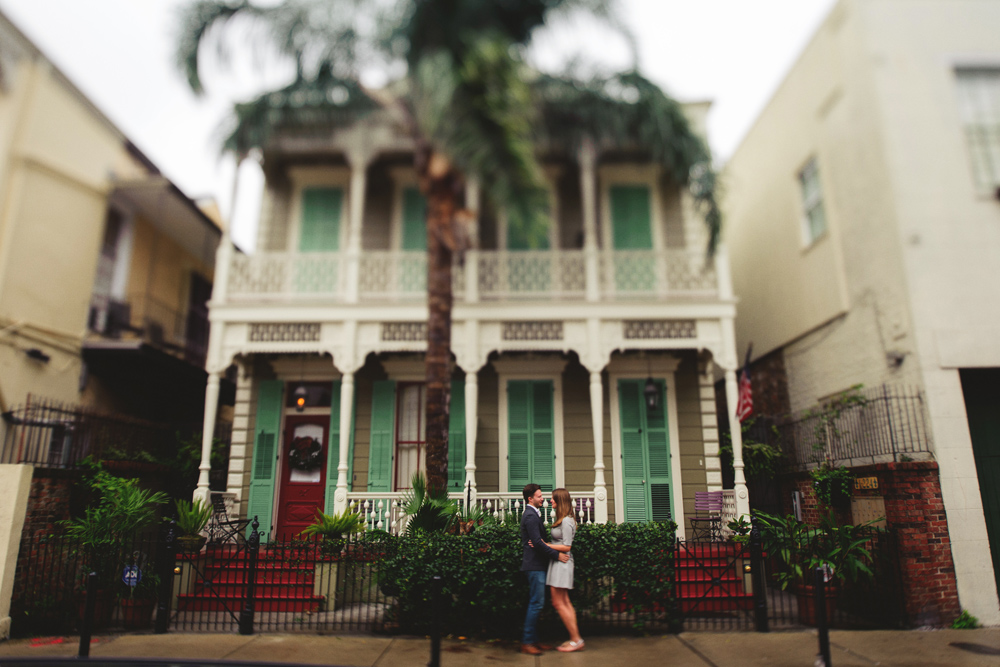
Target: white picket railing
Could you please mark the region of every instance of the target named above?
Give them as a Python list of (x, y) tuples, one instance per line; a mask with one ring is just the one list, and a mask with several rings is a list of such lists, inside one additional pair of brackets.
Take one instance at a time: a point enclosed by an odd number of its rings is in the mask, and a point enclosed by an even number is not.
[[(378, 529), (397, 534), (405, 530), (407, 519), (403, 510), (403, 501), (406, 491), (377, 493), (365, 492), (348, 492), (348, 505), (357, 504), (357, 511), (362, 517), (368, 530)], [(477, 494), (476, 503), (492, 516), (501, 521), (510, 513), (518, 517), (524, 510), (524, 499), (520, 493), (485, 492)], [(575, 507), (574, 515), (578, 523), (594, 523), (594, 513), (595, 503), (593, 491), (571, 492)], [(555, 518), (555, 512), (550, 498), (546, 498), (542, 511), (544, 522), (549, 525)], [(461, 493), (452, 493), (448, 496), (464, 507), (467, 496)]]
[[(582, 300), (586, 298), (588, 262), (583, 250), (553, 250), (549, 251), (477, 251), (467, 256), (475, 260), (474, 273), (464, 262), (453, 265), (453, 291), (457, 301), (474, 292), (481, 301)], [(263, 253), (233, 256), (227, 287), (228, 298), (236, 301), (269, 300), (303, 301), (318, 298), (342, 300), (348, 282), (348, 262), (344, 253)], [(595, 266), (601, 298), (614, 299), (634, 297), (704, 296), (717, 294), (718, 284), (714, 264), (707, 262), (703, 254), (680, 249), (662, 251), (642, 250), (601, 252)], [(372, 300), (401, 302), (426, 299), (427, 257), (424, 251), (364, 251), (357, 266), (358, 297), (361, 301)]]

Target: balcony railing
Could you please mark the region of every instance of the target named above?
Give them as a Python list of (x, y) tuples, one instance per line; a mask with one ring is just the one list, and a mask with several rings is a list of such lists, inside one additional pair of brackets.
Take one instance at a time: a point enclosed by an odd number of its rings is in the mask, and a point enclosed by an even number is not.
[[(478, 251), (469, 253), (464, 263), (453, 266), (453, 289), (457, 300), (506, 301), (544, 300), (584, 300), (588, 298), (588, 273), (593, 271), (596, 290), (592, 300), (629, 298), (710, 297), (718, 294), (718, 282), (714, 266), (706, 262), (703, 255), (682, 249), (659, 251), (612, 251), (589, 256), (582, 250), (526, 251)], [(259, 253), (255, 255), (234, 257), (229, 274), (227, 298), (234, 301), (306, 301), (318, 298), (340, 301), (347, 300), (349, 261), (344, 253)], [(364, 251), (358, 263), (357, 292), (360, 302), (373, 300), (396, 302), (426, 299), (427, 258), (423, 251)]]

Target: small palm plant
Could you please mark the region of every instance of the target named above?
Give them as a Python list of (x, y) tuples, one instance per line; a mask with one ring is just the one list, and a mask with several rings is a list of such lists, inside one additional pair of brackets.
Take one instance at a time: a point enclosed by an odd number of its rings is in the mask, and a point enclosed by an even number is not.
[(197, 535), (205, 529), (212, 515), (213, 508), (199, 499), (192, 501), (177, 499), (175, 503), (177, 514), (176, 524), (182, 535)]
[(321, 537), (320, 550), (324, 555), (337, 555), (341, 553), (345, 544), (345, 535), (362, 532), (366, 529), (364, 519), (357, 511), (359, 503), (355, 502), (340, 513), (333, 515), (327, 515), (317, 508), (314, 522), (301, 531), (299, 535), (303, 537), (316, 536)]
[(426, 479), (421, 473), (416, 472), (411, 479), (411, 489), (403, 498), (403, 511), (408, 520), (406, 530), (408, 536), (419, 530), (430, 532), (448, 532), (460, 516), (460, 509), (457, 503), (449, 499), (445, 489), (428, 489)]

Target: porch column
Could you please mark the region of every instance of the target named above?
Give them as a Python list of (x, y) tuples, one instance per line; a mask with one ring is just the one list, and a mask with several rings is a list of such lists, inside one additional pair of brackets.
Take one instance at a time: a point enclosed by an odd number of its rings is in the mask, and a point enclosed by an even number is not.
[(603, 391), (601, 371), (590, 371), (590, 396), (595, 458), (594, 468), (595, 474), (594, 488), (595, 504), (595, 513), (594, 518), (596, 523), (608, 523), (607, 493), (605, 475), (603, 439)]
[(357, 303), (359, 299), (359, 279), (361, 248), (361, 230), (363, 219), (367, 168), (371, 160), (371, 153), (363, 151), (355, 151), (348, 154), (348, 159), (351, 169), (349, 200), (349, 223), (347, 249), (347, 268), (345, 298), (348, 303)]
[(209, 372), (206, 387), (202, 438), (202, 455), (199, 467), (199, 479), (193, 495), (193, 500), (200, 500), (207, 505), (209, 501), (209, 476), (212, 447), (214, 436), (221, 376), (223, 372)]
[(727, 405), (733, 454), (733, 463), (735, 474), (734, 492), (737, 517), (748, 516), (750, 511), (742, 454), (742, 447), (741, 424), (736, 415), (736, 408), (738, 400), (738, 385), (735, 369), (725, 369), (725, 376)]
[(466, 463), (465, 467), (466, 473), (466, 486), (471, 489), (471, 499), (474, 504), (477, 497), (476, 470), (475, 459), (476, 455), (478, 412), (478, 369), (467, 372), (465, 378), (465, 400)]
[(340, 414), (339, 449), (338, 474), (337, 487), (334, 498), (334, 513), (338, 514), (347, 509), (348, 478), (348, 458), (351, 433), (351, 415), (354, 399), (354, 370), (344, 370), (341, 379), (341, 391)]
[(595, 302), (600, 300), (599, 255), (597, 239), (597, 207), (595, 166), (596, 162), (596, 150), (591, 138), (585, 138), (579, 152), (578, 159), (580, 167), (584, 236), (585, 269), (586, 273), (586, 297), (588, 301)]

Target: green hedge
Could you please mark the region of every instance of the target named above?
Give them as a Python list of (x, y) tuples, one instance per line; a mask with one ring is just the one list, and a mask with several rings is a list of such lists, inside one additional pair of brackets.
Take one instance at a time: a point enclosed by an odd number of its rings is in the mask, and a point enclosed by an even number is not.
[[(431, 612), (430, 588), (432, 576), (441, 575), (443, 592), (442, 615), (444, 633), (453, 634), (512, 638), (519, 633), (526, 607), (527, 590), (524, 575), (519, 572), (521, 553), (518, 527), (506, 525), (485, 525), (466, 536), (419, 532), (415, 536), (395, 538), (378, 570), (382, 591), (398, 599), (394, 613), (402, 631), (424, 634), (430, 630)], [(582, 625), (592, 622), (643, 626), (654, 620), (666, 621), (673, 589), (673, 545), (676, 525), (671, 523), (598, 524), (581, 526), (574, 542), (575, 588), (571, 595)]]

